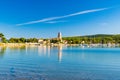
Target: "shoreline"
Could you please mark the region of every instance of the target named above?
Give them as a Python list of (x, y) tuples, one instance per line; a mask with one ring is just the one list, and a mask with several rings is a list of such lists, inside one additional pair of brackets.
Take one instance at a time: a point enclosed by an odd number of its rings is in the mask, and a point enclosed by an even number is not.
[(95, 47), (120, 47), (120, 44), (61, 44), (63, 43), (57, 44), (47, 44), (33, 43), (0, 43), (0, 47), (18, 47), (31, 46), (48, 46), (52, 47), (65, 46), (74, 46), (85, 47), (89, 47), (87, 48), (92, 47), (90, 48)]

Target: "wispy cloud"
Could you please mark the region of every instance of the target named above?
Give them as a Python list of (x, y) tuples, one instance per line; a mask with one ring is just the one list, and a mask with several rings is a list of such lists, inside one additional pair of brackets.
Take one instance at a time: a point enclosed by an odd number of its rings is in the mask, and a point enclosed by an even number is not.
[(26, 23), (16, 24), (18, 26), (30, 24), (40, 23), (41, 22), (45, 22), (58, 19), (60, 17), (52, 17), (50, 18), (46, 18), (39, 20), (27, 22)]
[(44, 22), (47, 23), (52, 24), (59, 23), (63, 23), (68, 21), (47, 21), (49, 22)]
[(33, 24), (45, 22), (48, 23), (57, 23), (55, 21), (53, 22), (51, 21), (55, 20), (69, 17), (80, 15), (89, 13), (101, 11), (106, 10), (111, 8), (101, 8), (99, 9), (95, 9), (82, 11), (75, 13), (62, 16), (53, 17), (41, 19), (39, 20), (31, 21), (24, 23), (16, 24), (16, 26), (20, 26), (24, 25)]

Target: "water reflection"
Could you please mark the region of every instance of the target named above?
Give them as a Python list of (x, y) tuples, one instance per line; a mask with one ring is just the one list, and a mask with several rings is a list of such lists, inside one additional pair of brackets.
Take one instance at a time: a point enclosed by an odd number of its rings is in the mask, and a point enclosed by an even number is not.
[(46, 55), (46, 48), (47, 50), (46, 46), (43, 46), (43, 54)]
[(58, 48), (58, 61), (61, 62), (62, 58), (62, 45), (59, 45)]
[(26, 46), (11, 46), (13, 47), (8, 47), (9, 49), (14, 51), (15, 50), (22, 51), (26, 49)]
[[(89, 48), (89, 49), (84, 48), (82, 49), (78, 47), (66, 47), (65, 49), (65, 46), (60, 45), (56, 47), (44, 46), (33, 46), (35, 47), (28, 46), (20, 48), (10, 48), (0, 47), (0, 57), (1, 55), (3, 56), (4, 54), (4, 60), (3, 58), (0, 62), (0, 80), (23, 80), (72, 80), (70, 79), (75, 80), (120, 80), (120, 49), (97, 49), (98, 48), (94, 49)], [(18, 51), (21, 50), (23, 51)], [(15, 54), (10, 54), (13, 53)], [(58, 63), (61, 62), (63, 63)], [(27, 56), (26, 54), (27, 52)]]
[[(56, 47), (46, 46), (38, 46), (38, 55), (41, 56), (46, 56), (50, 57), (51, 55), (54, 51), (54, 49), (55, 51), (57, 47), (57, 53), (59, 63), (60, 61), (61, 63), (62, 58), (62, 45), (59, 45)], [(52, 51), (52, 52), (51, 53), (51, 51)]]
[(40, 56), (44, 55), (44, 56), (48, 55), (46, 56), (50, 57), (50, 53), (51, 47), (49, 46), (38, 46), (38, 55)]
[(4, 56), (6, 49), (6, 47), (0, 47), (0, 58)]
[(50, 57), (50, 47), (49, 45), (47, 49), (48, 53), (48, 57)]
[[(32, 53), (36, 53), (37, 51), (37, 55), (41, 56), (45, 56), (50, 57), (51, 55), (56, 49), (57, 48), (57, 53), (56, 51), (57, 55), (56, 57), (58, 57), (58, 61), (61, 62), (62, 60), (62, 48), (63, 50), (62, 45), (58, 45), (57, 47), (46, 46), (33, 46), (35, 47), (27, 46), (13, 47), (8, 47), (8, 51), (9, 50), (9, 48), (11, 53), (15, 53), (15, 51), (18, 52), (23, 55), (24, 54), (30, 55), (28, 54)], [(6, 50), (6, 47), (0, 47), (0, 57), (3, 56)], [(51, 51), (52, 51), (52, 52), (51, 53)]]
[(41, 56), (42, 54), (42, 49), (43, 51), (42, 46), (38, 46), (38, 55)]
[(53, 51), (54, 53), (54, 49), (55, 51), (57, 47), (57, 49), (57, 51), (58, 61), (61, 62), (62, 58), (62, 45), (59, 45), (56, 47), (45, 46), (38, 46), (38, 55), (40, 56), (44, 55), (42, 56), (46, 56), (50, 57), (52, 53)]
[(85, 61), (85, 56), (84, 49), (82, 51), (82, 57), (81, 55), (83, 61), (84, 59)]

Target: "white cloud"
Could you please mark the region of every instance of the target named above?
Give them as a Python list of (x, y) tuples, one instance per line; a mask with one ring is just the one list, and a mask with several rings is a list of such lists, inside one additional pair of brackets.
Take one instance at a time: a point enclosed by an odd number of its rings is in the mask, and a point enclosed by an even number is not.
[(102, 11), (110, 8), (100, 8), (102, 9), (98, 9), (88, 10), (82, 11), (75, 13), (63, 16), (62, 17), (62, 18), (75, 16), (79, 15), (84, 14), (95, 12)]
[(99, 9), (95, 9), (82, 11), (75, 13), (62, 16), (54, 17), (46, 18), (34, 21), (30, 21), (25, 23), (16, 24), (16, 26), (20, 26), (25, 25), (39, 23), (43, 22), (50, 23), (57, 23), (55, 22), (51, 22), (54, 20), (65, 18), (75, 16), (89, 13), (101, 11), (109, 9), (110, 8), (101, 8)]
[(63, 23), (68, 21), (47, 21), (49, 22), (44, 22), (47, 23), (51, 24), (58, 23)]
[(43, 22), (54, 20), (60, 18), (58, 17), (52, 17), (50, 18), (46, 18), (39, 20), (27, 22), (26, 23), (16, 24), (18, 26), (30, 24), (33, 24)]

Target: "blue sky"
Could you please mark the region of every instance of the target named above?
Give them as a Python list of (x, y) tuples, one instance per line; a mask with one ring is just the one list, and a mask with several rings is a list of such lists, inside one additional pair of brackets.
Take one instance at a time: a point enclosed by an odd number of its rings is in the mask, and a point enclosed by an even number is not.
[(11, 0), (0, 0), (0, 32), (4, 34), (7, 38), (14, 37), (24, 37), (28, 38), (32, 37), (41, 38), (47, 38), (56, 37), (58, 32), (62, 32), (63, 36), (78, 36), (82, 35), (99, 34), (120, 34), (120, 0)]

